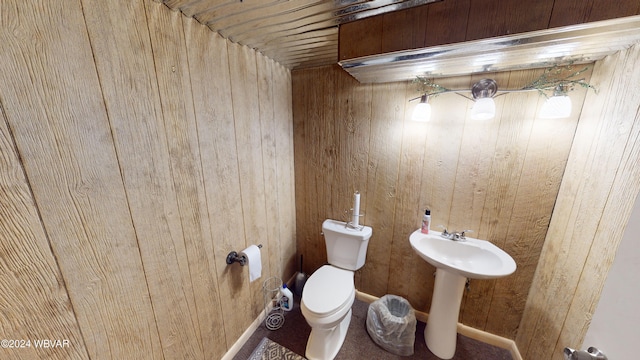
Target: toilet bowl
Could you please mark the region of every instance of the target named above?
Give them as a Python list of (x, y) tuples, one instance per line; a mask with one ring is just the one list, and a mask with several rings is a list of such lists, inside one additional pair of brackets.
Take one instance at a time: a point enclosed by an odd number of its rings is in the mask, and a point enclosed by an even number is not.
[(351, 318), (351, 308), (355, 299), (354, 272), (338, 268), (331, 265), (324, 265), (314, 273), (307, 281), (302, 295), (301, 306), (301, 312), (312, 329), (307, 345), (305, 355), (308, 360), (328, 360), (334, 358), (343, 344)]
[(351, 308), (355, 299), (354, 272), (365, 264), (367, 246), (372, 233), (372, 228), (364, 226), (354, 227), (346, 223), (333, 220), (325, 220), (322, 226), (327, 252), (328, 265), (322, 266), (309, 277), (303, 290), (301, 302), (301, 312), (312, 329), (307, 344), (305, 356), (310, 360), (331, 360), (336, 356), (344, 341), (351, 319)]

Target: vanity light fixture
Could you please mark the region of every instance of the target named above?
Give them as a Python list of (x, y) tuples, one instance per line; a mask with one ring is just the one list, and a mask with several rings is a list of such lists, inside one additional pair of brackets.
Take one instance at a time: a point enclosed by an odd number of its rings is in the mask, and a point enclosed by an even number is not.
[[(557, 66), (548, 69), (536, 80), (522, 88), (511, 90), (501, 90), (499, 95), (497, 83), (492, 79), (483, 79), (477, 82), (468, 90), (458, 90), (448, 89), (435, 83), (431, 80), (418, 77), (414, 82), (420, 85), (419, 91), (424, 95), (408, 100), (413, 101), (420, 99), (420, 103), (414, 109), (412, 120), (419, 121), (428, 121), (431, 114), (431, 106), (428, 102), (428, 98), (439, 95), (452, 92), (475, 102), (470, 115), (473, 120), (488, 120), (494, 117), (496, 112), (494, 97), (514, 92), (536, 91), (548, 98), (539, 112), (539, 118), (552, 119), (565, 118), (571, 116), (571, 100), (567, 93), (576, 85), (589, 89), (590, 88), (597, 92), (595, 88), (582, 79), (575, 79), (579, 75), (590, 68), (588, 66), (575, 72), (571, 65), (561, 67)], [(471, 92), (472, 97), (461, 94), (464, 92)], [(551, 96), (546, 95), (549, 91), (553, 91)]]
[(433, 91), (430, 93), (425, 92), (422, 96), (408, 100), (410, 101), (421, 100), (414, 109), (411, 119), (414, 121), (423, 122), (429, 121), (431, 114), (431, 106), (428, 102), (429, 96), (433, 96), (451, 92), (453, 92), (475, 102), (470, 113), (473, 120), (485, 120), (492, 119), (495, 115), (496, 109), (494, 99), (498, 89), (497, 83), (492, 79), (482, 79), (473, 85), (471, 92), (473, 98), (460, 94), (463, 90), (453, 90), (442, 87), (429, 81), (422, 85), (426, 87), (431, 87)]

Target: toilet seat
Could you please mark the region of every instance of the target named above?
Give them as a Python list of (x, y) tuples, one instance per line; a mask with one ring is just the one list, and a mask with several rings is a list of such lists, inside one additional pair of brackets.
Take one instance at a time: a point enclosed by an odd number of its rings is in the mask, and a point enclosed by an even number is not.
[(352, 298), (355, 292), (354, 279), (354, 272), (342, 269), (329, 265), (324, 265), (314, 273), (306, 282), (302, 296), (302, 301), (305, 306), (310, 312), (319, 317), (324, 317), (329, 316), (343, 308)]

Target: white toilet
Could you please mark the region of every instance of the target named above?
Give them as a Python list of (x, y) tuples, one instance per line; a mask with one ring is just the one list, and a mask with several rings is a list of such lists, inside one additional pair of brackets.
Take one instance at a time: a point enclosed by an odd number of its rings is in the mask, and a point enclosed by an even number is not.
[(355, 298), (354, 271), (359, 269), (364, 265), (368, 243), (372, 233), (372, 227), (360, 227), (356, 229), (349, 227), (343, 222), (332, 220), (324, 220), (322, 227), (326, 245), (327, 255), (329, 265), (322, 266), (311, 275), (306, 283), (302, 294), (301, 307), (301, 312), (312, 329), (307, 344), (305, 356), (310, 360), (330, 360), (334, 358), (343, 344), (351, 318), (351, 308)]

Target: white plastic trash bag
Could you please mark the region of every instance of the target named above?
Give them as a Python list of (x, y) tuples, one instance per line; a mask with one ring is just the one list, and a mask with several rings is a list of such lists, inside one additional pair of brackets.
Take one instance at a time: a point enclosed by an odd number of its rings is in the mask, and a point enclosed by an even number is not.
[(393, 295), (386, 295), (370, 304), (368, 310), (366, 324), (368, 332), (374, 342), (387, 351), (402, 356), (411, 356), (414, 352), (414, 348), (416, 324), (415, 312), (407, 300), (399, 296)]

